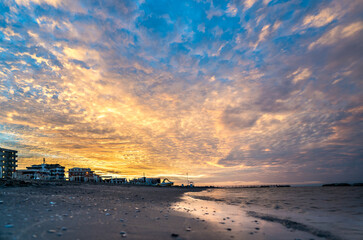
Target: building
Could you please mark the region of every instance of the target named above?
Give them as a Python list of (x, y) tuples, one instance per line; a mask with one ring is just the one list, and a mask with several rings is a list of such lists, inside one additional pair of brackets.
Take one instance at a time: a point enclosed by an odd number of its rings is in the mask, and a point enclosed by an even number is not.
[(142, 178), (137, 178), (130, 180), (131, 185), (132, 184), (147, 185), (155, 185), (160, 184), (161, 180), (160, 178), (152, 178), (140, 177)]
[(161, 179), (159, 178), (149, 178), (143, 177), (144, 181), (146, 185), (155, 185), (160, 183), (161, 181)]
[(13, 176), (15, 178), (19, 180), (25, 180), (36, 179), (38, 177), (34, 171), (24, 170), (16, 170), (16, 171)]
[(53, 178), (50, 174), (50, 171), (45, 170), (45, 171), (35, 168), (36, 169), (18, 170), (16, 171), (13, 176), (17, 179), (20, 180), (33, 180), (31, 179), (38, 180), (62, 180), (65, 178), (61, 178), (58, 176), (53, 176)]
[(68, 174), (69, 172), (69, 181), (82, 182), (98, 182), (100, 181), (100, 177), (96, 174), (89, 168), (76, 168), (69, 169)]
[(12, 178), (14, 173), (17, 166), (17, 152), (18, 151), (1, 148), (0, 149), (0, 164), (1, 168), (0, 175), (0, 179), (7, 178)]
[(28, 172), (29, 171), (33, 171), (35, 174), (35, 178), (33, 179), (50, 180), (64, 180), (65, 178), (65, 167), (58, 164), (46, 164), (44, 158), (43, 160), (43, 164), (37, 165), (32, 165), (31, 167), (27, 167)]
[(111, 178), (110, 183), (117, 184), (123, 184), (127, 183), (127, 179), (125, 178)]
[(65, 172), (64, 169), (66, 168), (58, 164), (47, 164), (45, 163), (45, 159), (43, 159), (43, 164), (37, 165), (33, 165), (25, 170), (20, 170), (16, 171), (15, 176), (15, 178), (23, 180), (33, 179), (40, 180), (64, 180), (65, 178)]

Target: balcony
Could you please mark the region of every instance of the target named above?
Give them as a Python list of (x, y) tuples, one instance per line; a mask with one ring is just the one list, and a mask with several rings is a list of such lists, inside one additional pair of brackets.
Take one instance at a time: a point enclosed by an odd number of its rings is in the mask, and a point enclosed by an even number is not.
[(3, 163), (5, 164), (1, 163), (0, 162), (0, 166), (2, 166), (6, 168), (11, 167), (17, 167), (18, 165), (14, 163)]

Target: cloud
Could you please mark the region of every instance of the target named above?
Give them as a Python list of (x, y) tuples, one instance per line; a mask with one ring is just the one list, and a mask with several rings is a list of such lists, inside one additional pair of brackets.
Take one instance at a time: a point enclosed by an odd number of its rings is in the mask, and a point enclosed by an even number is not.
[(309, 50), (311, 50), (317, 46), (322, 46), (331, 45), (336, 43), (344, 39), (352, 37), (360, 32), (363, 28), (363, 23), (362, 21), (358, 21), (344, 26), (339, 26), (335, 27), (326, 33), (317, 40), (316, 41), (311, 43), (308, 47)]
[(233, 17), (236, 16), (237, 12), (238, 12), (238, 8), (235, 8), (237, 7), (229, 3), (228, 5), (227, 3), (227, 11), (226, 11), (228, 15)]
[(324, 26), (341, 17), (342, 15), (341, 9), (334, 7), (336, 8), (327, 8), (323, 9), (316, 15), (309, 15), (305, 17), (303, 21), (303, 25), (306, 27), (320, 27)]
[(0, 28), (0, 31), (6, 36), (6, 40), (10, 40), (10, 38), (15, 37), (21, 37), (21, 35), (20, 34), (15, 32), (10, 28)]
[(298, 69), (287, 77), (290, 78), (292, 77), (293, 84), (294, 82), (295, 84), (300, 81), (303, 80), (307, 79), (312, 75), (311, 71), (307, 68), (300, 68)]
[(80, 47), (74, 48), (65, 47), (63, 50), (63, 52), (67, 58), (80, 60), (81, 61), (99, 61), (100, 59), (99, 53), (96, 51), (92, 49), (84, 48)]
[(218, 163), (218, 164), (222, 165), (226, 167), (234, 167), (242, 164), (243, 162), (244, 164), (245, 158), (243, 153), (244, 152), (237, 149), (233, 150), (232, 150), (226, 157), (219, 160)]
[(228, 129), (233, 130), (238, 130), (252, 127), (260, 117), (259, 114), (252, 111), (245, 107), (245, 109), (241, 107), (227, 107), (223, 112), (222, 114), (221, 121), (224, 126)]
[(222, 9), (221, 11), (221, 9), (214, 6), (213, 3), (212, 3), (209, 10), (207, 12), (207, 19), (209, 19), (209, 20), (213, 18), (214, 17), (219, 17), (223, 15), (224, 13)]
[(60, 5), (61, 5), (62, 1), (60, 0), (15, 0), (15, 2), (19, 5), (23, 5), (28, 7), (31, 3), (38, 4), (47, 4), (52, 6), (57, 7)]
[(275, 31), (281, 26), (282, 22), (277, 20), (278, 21), (275, 21), (274, 25), (272, 27), (272, 31)]
[(256, 49), (259, 44), (263, 41), (264, 41), (267, 36), (268, 36), (270, 32), (269, 29), (270, 25), (265, 25), (261, 30), (259, 35), (258, 36), (258, 40), (254, 43), (252, 43), (250, 44), (253, 49)]
[(244, 3), (244, 5), (246, 10), (252, 7), (256, 2), (256, 0), (245, 0)]

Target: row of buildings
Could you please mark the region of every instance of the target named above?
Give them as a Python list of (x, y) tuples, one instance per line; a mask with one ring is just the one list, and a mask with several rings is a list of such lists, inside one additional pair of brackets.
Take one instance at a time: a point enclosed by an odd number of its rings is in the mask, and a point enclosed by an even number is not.
[[(0, 148), (0, 164), (1, 168), (0, 175), (0, 179), (6, 179), (13, 178), (21, 180), (66, 180), (65, 175), (65, 167), (58, 164), (49, 164), (45, 163), (45, 159), (43, 159), (43, 163), (38, 165), (33, 165), (23, 170), (16, 170), (17, 164), (17, 151), (3, 148)], [(90, 168), (72, 168), (68, 170), (69, 176), (69, 181), (86, 182), (102, 182), (102, 178), (98, 175), (93, 172)], [(120, 182), (120, 178), (113, 181)]]
[[(65, 167), (58, 164), (49, 164), (45, 163), (45, 159), (43, 157), (43, 163), (38, 165), (33, 165), (23, 170), (16, 170), (17, 164), (17, 151), (8, 149), (0, 148), (0, 162), (1, 170), (0, 179), (13, 178), (20, 180), (66, 180), (65, 173)], [(80, 168), (76, 167), (68, 170), (68, 180), (76, 182), (101, 182), (117, 184), (122, 184), (126, 183), (131, 184), (147, 185), (162, 186), (170, 186), (174, 184), (167, 179), (164, 179), (162, 182), (160, 178), (149, 178), (143, 177), (139, 178), (135, 178), (128, 181), (126, 178), (114, 178), (111, 176), (99, 176), (93, 171), (89, 168)]]
[[(65, 173), (65, 167), (58, 164), (49, 164), (45, 163), (45, 159), (43, 159), (43, 163), (38, 165), (33, 165), (24, 170), (16, 170), (13, 174), (13, 178), (21, 180), (66, 180)], [(75, 167), (77, 168), (72, 168), (68, 170), (68, 180), (78, 182), (102, 182), (102, 178), (89, 168), (81, 168)]]

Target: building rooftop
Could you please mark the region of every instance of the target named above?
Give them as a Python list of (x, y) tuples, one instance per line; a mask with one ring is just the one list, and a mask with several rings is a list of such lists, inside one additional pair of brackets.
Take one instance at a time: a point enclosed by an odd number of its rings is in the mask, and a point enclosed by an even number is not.
[(6, 151), (13, 152), (17, 153), (19, 151), (9, 149), (1, 148), (0, 146), (0, 151)]
[(44, 168), (42, 167), (47, 168), (64, 168), (66, 167), (59, 165), (61, 164), (40, 164), (38, 165), (32, 165), (31, 167), (27, 167), (27, 169), (38, 168)]
[(69, 169), (69, 171), (91, 171), (91, 169), (89, 168), (82, 168), (77, 167)]

